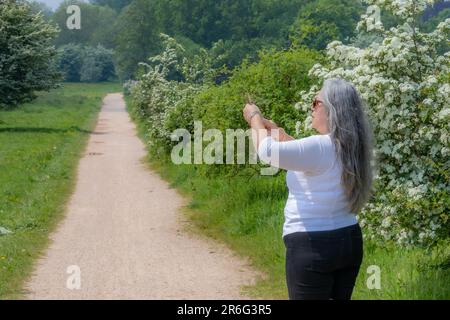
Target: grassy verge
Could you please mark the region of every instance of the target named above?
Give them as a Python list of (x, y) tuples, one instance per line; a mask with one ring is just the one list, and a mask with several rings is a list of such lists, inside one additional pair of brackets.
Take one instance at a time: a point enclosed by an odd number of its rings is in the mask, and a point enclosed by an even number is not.
[[(196, 230), (201, 233), (224, 242), (241, 255), (249, 258), (253, 265), (267, 275), (266, 279), (261, 279), (255, 286), (244, 288), (245, 292), (256, 298), (277, 299), (287, 299), (284, 268), (285, 258), (285, 251), (281, 236), (283, 220), (283, 209), (287, 196), (284, 175), (276, 177), (255, 177), (250, 179), (246, 177), (203, 176), (198, 173), (197, 166), (176, 166), (168, 159), (154, 159), (149, 156), (150, 165), (165, 179), (192, 200), (186, 211)], [(442, 244), (432, 250), (421, 248), (400, 248), (392, 244), (378, 245), (366, 240), (364, 261), (355, 288), (353, 299), (450, 299), (450, 244)], [(380, 289), (376, 288), (371, 266), (378, 266), (380, 271)], [(146, 141), (144, 122), (133, 117), (138, 126), (141, 138)], [(131, 102), (128, 97), (127, 104), (132, 114)], [(367, 282), (375, 286), (369, 289)]]
[(64, 84), (63, 88), (40, 94), (37, 100), (23, 105), (12, 111), (0, 111), (0, 226), (14, 232), (0, 237), (0, 299), (10, 299), (19, 298), (23, 295), (22, 286), (32, 270), (33, 261), (43, 253), (48, 243), (48, 236), (63, 216), (65, 204), (73, 189), (77, 164), (87, 141), (90, 130), (94, 127), (97, 114), (101, 106), (102, 97), (109, 92), (121, 92), (121, 85), (114, 83), (102, 84)]

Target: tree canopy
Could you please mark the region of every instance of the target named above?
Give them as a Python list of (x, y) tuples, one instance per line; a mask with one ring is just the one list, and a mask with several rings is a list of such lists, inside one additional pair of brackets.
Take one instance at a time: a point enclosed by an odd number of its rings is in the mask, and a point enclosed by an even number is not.
[[(67, 0), (58, 7), (53, 16), (53, 20), (59, 27), (61, 31), (55, 41), (56, 46), (60, 46), (71, 43), (95, 46), (99, 44), (103, 45), (104, 47), (111, 48), (114, 46), (113, 41), (113, 28), (117, 15), (116, 11), (106, 6), (98, 6), (76, 0)], [(69, 16), (66, 11), (67, 7), (72, 4), (78, 5), (80, 7), (81, 17), (81, 28), (71, 30), (67, 28), (66, 23)]]
[(47, 90), (56, 86), (57, 82), (60, 78), (60, 74), (57, 70), (54, 62), (57, 52), (52, 42), (58, 31), (55, 27), (46, 22), (42, 15), (34, 13), (32, 9), (26, 2), (18, 0), (3, 0), (0, 9), (0, 106), (6, 106), (11, 107), (34, 97), (34, 92), (38, 90)]

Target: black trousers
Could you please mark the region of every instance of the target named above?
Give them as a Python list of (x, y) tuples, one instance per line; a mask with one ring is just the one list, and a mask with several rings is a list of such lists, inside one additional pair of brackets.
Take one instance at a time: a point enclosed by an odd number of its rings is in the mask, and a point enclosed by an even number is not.
[(290, 300), (350, 300), (363, 257), (363, 241), (360, 226), (356, 224), (348, 227), (330, 231), (308, 232), (300, 232), (287, 235), (283, 238), (286, 248), (286, 277)]

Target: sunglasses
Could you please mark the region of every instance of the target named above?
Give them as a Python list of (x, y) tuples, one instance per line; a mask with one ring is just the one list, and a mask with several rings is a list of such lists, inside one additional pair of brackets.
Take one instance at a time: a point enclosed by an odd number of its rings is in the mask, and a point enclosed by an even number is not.
[(323, 104), (323, 102), (319, 100), (316, 97), (313, 101), (312, 107), (313, 105), (312, 111), (314, 112), (319, 105), (322, 104)]

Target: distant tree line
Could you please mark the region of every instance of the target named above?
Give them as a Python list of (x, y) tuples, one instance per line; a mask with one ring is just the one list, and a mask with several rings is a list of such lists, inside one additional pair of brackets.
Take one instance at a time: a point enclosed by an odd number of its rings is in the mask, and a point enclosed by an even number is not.
[[(240, 66), (244, 59), (251, 62), (259, 59), (258, 51), (272, 49), (279, 50), (304, 47), (322, 52), (330, 41), (338, 40), (364, 47), (377, 40), (355, 31), (360, 16), (366, 9), (366, 5), (360, 0), (163, 0), (92, 0), (88, 3), (80, 0), (66, 0), (54, 12), (43, 3), (30, 0), (1, 0), (0, 11), (0, 93), (4, 92), (1, 103), (6, 104), (16, 103), (32, 98), (34, 91), (49, 89), (60, 79), (68, 81), (107, 81), (118, 77), (122, 80), (135, 79), (139, 73), (139, 63), (147, 61), (148, 57), (158, 54), (162, 48), (161, 33), (167, 34), (176, 39), (185, 48), (187, 56), (195, 56), (202, 50), (206, 50), (213, 56), (218, 68), (224, 66), (230, 70)], [(439, 1), (426, 10), (420, 22), (425, 30), (432, 30), (440, 22), (449, 17), (448, 1)], [(69, 4), (77, 4), (81, 10), (81, 30), (69, 30), (66, 25), (68, 16), (66, 9)], [(394, 16), (383, 16), (386, 26), (397, 25)]]

